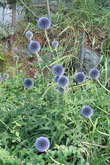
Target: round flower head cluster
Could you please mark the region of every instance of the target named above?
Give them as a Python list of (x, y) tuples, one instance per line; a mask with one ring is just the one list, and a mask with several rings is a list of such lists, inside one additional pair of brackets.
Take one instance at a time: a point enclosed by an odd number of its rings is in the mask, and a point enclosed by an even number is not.
[(69, 81), (68, 77), (64, 76), (60, 76), (58, 80), (59, 87), (60, 86), (65, 87), (69, 85)]
[(0, 84), (2, 81), (2, 77), (0, 77)]
[(59, 76), (63, 75), (65, 70), (63, 66), (61, 65), (55, 65), (52, 70), (55, 76)]
[(77, 83), (81, 83), (85, 81), (86, 79), (86, 75), (82, 72), (78, 72), (75, 77), (75, 79)]
[(40, 137), (36, 139), (35, 145), (36, 149), (40, 152), (45, 152), (49, 149), (50, 145), (50, 143), (48, 139), (49, 138), (44, 137)]
[[(64, 93), (64, 90), (66, 89), (66, 92), (68, 92), (69, 91), (69, 87), (68, 86), (66, 88), (65, 87), (59, 86), (58, 89), (60, 93)], [(65, 89), (64, 89), (65, 88)]]
[(109, 67), (110, 65), (110, 58), (108, 61)]
[(58, 80), (59, 76), (55, 76), (54, 78), (54, 82), (57, 83), (58, 83)]
[(29, 51), (33, 53), (36, 53), (40, 51), (41, 47), (40, 43), (37, 41), (31, 41), (29, 44)]
[(82, 116), (86, 118), (90, 118), (93, 114), (93, 109), (89, 106), (84, 106), (81, 111)]
[(51, 43), (54, 48), (58, 47), (59, 45), (58, 41), (54, 40), (55, 41), (51, 41), (53, 42)]
[(29, 89), (29, 88), (33, 87), (34, 84), (32, 80), (28, 78), (26, 80), (25, 78), (23, 85), (24, 83), (24, 87)]
[(9, 74), (5, 73), (4, 72), (3, 77), (6, 81), (9, 77)]
[(20, 60), (19, 59), (19, 56), (16, 55), (12, 58), (16, 61)]
[(38, 24), (39, 28), (42, 30), (46, 30), (50, 28), (51, 24), (51, 22), (49, 18), (45, 17), (41, 17), (40, 19), (39, 17)]
[(31, 31), (27, 31), (25, 34), (26, 38), (31, 39), (33, 37), (33, 33)]
[(91, 69), (89, 73), (89, 76), (93, 79), (98, 79), (100, 75), (100, 71), (99, 70), (94, 68), (95, 69)]

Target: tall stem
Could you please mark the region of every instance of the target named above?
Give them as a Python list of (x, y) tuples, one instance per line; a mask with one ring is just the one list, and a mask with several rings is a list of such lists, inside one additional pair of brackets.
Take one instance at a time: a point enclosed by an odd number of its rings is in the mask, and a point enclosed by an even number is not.
[(50, 49), (51, 53), (53, 53), (50, 43), (50, 41), (47, 34), (47, 31), (45, 29), (45, 35)]
[(49, 0), (46, 0), (48, 13), (48, 17), (50, 20), (50, 11)]

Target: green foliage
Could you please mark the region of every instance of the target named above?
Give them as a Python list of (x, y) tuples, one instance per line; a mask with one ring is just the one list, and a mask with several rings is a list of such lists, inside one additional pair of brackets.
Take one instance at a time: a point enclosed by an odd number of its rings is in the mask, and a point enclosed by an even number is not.
[[(60, 32), (60, 36), (70, 29), (74, 36), (75, 41), (70, 48), (71, 36), (69, 36), (69, 41), (61, 39), (56, 58), (46, 60), (50, 53), (49, 48), (44, 46), (41, 55), (45, 51), (43, 58), (43, 64), (40, 65), (36, 64), (32, 67), (40, 67), (40, 73), (37, 73), (37, 79), (34, 79), (34, 87), (28, 90), (23, 87), (23, 80), (28, 77), (28, 76), (18, 70), (25, 64), (21, 63), (14, 67), (7, 67), (10, 72), (10, 77), (6, 82), (4, 79), (0, 86), (0, 164), (17, 165), (15, 164), (32, 165), (58, 164), (65, 165), (92, 165), (90, 164), (99, 165), (106, 165), (110, 164), (110, 105), (108, 100), (110, 100), (110, 93), (108, 92), (94, 80), (89, 80), (87, 75), (87, 81), (81, 85), (75, 83), (74, 78), (76, 72), (70, 69), (69, 64), (70, 59), (72, 64), (73, 57), (77, 58), (76, 56), (78, 52), (78, 39), (79, 29), (84, 26), (86, 28), (96, 25), (100, 27), (107, 26), (108, 29), (109, 21), (109, 15), (104, 15), (109, 10), (103, 8), (99, 10), (98, 5), (92, 0), (85, 1), (77, 0), (71, 4), (59, 1), (58, 5), (59, 9), (53, 17), (56, 26)], [(66, 75), (68, 75), (70, 83), (69, 88), (69, 92), (63, 95), (58, 92), (58, 84), (54, 84), (54, 77), (49, 70), (47, 76), (44, 75), (46, 67), (50, 65), (50, 70), (53, 65), (59, 63), (65, 65)], [(46, 136), (50, 141), (50, 149), (45, 153), (39, 153), (35, 148), (35, 140), (40, 136)], [(89, 105), (95, 110), (91, 120), (83, 118), (81, 115), (81, 110), (84, 105)], [(106, 82), (108, 77), (107, 78), (108, 67), (105, 54), (104, 58), (105, 64), (105, 80), (103, 80), (103, 75), (100, 79), (102, 84)], [(76, 34), (74, 29), (79, 27)], [(65, 15), (66, 9), (69, 9), (67, 14)], [(23, 33), (29, 29), (29, 25)], [(11, 75), (14, 70), (15, 76)], [(1, 55), (1, 60), (4, 60), (3, 56)], [(64, 57), (65, 54), (69, 56)], [(73, 10), (69, 10), (72, 8), (73, 6)]]

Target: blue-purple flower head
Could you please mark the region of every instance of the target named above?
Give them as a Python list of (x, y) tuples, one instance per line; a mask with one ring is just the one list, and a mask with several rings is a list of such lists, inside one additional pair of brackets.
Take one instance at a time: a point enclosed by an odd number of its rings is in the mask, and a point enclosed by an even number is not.
[(110, 58), (108, 61), (109, 67), (110, 65)]
[(38, 24), (39, 28), (42, 30), (48, 30), (50, 28), (51, 24), (51, 22), (49, 18), (45, 17), (41, 17), (40, 19), (39, 17)]
[(84, 106), (81, 111), (82, 116), (86, 118), (90, 118), (93, 114), (93, 109), (89, 106)]
[(36, 139), (35, 145), (36, 149), (40, 152), (45, 152), (49, 149), (50, 145), (50, 143), (48, 139), (49, 138), (44, 137), (40, 137)]
[(100, 71), (98, 69), (94, 68), (90, 70), (89, 75), (92, 79), (98, 79), (100, 75)]
[(59, 86), (58, 88), (59, 92), (63, 94), (65, 90), (67, 93), (69, 91), (69, 87), (68, 86), (66, 87)]
[(65, 70), (63, 66), (61, 65), (55, 65), (54, 67), (53, 65), (52, 73), (53, 71), (54, 75), (59, 76), (63, 75)]
[(2, 83), (2, 77), (0, 75), (0, 83)]
[(55, 76), (54, 78), (54, 82), (57, 83), (58, 83), (58, 80), (59, 76)]
[(65, 87), (69, 85), (69, 81), (68, 77), (64, 76), (60, 76), (58, 80), (59, 87), (60, 86)]
[(57, 48), (59, 46), (59, 42), (55, 40), (53, 41), (52, 41), (51, 45), (52, 43), (52, 47)]
[(75, 80), (77, 83), (81, 83), (85, 81), (86, 79), (86, 75), (82, 72), (78, 72), (75, 76)]
[(9, 77), (9, 74), (5, 73), (4, 72), (3, 77), (6, 81)]
[(29, 89), (29, 88), (33, 87), (34, 83), (31, 79), (27, 78), (28, 79), (25, 79), (23, 83), (24, 85), (24, 87)]
[(33, 53), (36, 53), (40, 51), (41, 47), (40, 43), (37, 41), (31, 41), (29, 44), (29, 51)]
[(27, 31), (25, 34), (26, 38), (31, 39), (32, 39), (33, 35), (34, 34), (30, 31)]
[(19, 56), (15, 55), (13, 58), (14, 61), (18, 61), (19, 60)]

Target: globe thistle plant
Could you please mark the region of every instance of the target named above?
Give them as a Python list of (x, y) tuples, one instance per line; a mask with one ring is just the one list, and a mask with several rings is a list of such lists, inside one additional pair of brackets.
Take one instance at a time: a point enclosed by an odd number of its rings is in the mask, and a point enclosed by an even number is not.
[(98, 79), (100, 75), (100, 71), (98, 69), (94, 68), (90, 70), (89, 75), (92, 79)]
[(0, 77), (0, 83), (2, 83), (2, 77)]
[(55, 65), (54, 67), (53, 65), (52, 73), (53, 71), (54, 75), (59, 76), (63, 75), (65, 70), (63, 66), (61, 65)]
[(40, 51), (41, 47), (40, 43), (37, 41), (31, 41), (29, 44), (29, 51), (33, 53), (36, 53)]
[(109, 67), (110, 65), (110, 58), (108, 61)]
[(85, 81), (86, 79), (86, 75), (82, 72), (78, 72), (75, 76), (75, 80), (77, 83), (81, 83)]
[(53, 41), (52, 41), (51, 45), (52, 43), (52, 47), (57, 48), (59, 46), (59, 42), (55, 40)]
[(69, 82), (69, 81), (68, 77), (64, 76), (60, 76), (58, 80), (59, 87), (60, 86), (64, 87), (68, 86)]
[(6, 81), (9, 77), (9, 74), (5, 73), (4, 72), (3, 77)]
[(33, 33), (31, 31), (27, 31), (25, 34), (26, 38), (31, 40), (33, 37)]
[(49, 18), (45, 17), (40, 17), (42, 18), (39, 18), (38, 22), (38, 26), (40, 29), (45, 31), (45, 35), (49, 46), (51, 52), (53, 52), (51, 47), (49, 38), (48, 37), (46, 29), (47, 30), (50, 28), (51, 24), (51, 22)]
[(58, 88), (59, 92), (63, 94), (64, 93), (64, 89), (67, 93), (69, 91), (69, 87), (68, 86), (66, 87), (59, 86)]
[(58, 83), (58, 80), (59, 76), (55, 76), (54, 78), (54, 82), (57, 83)]
[(93, 109), (89, 106), (84, 106), (81, 111), (81, 115), (86, 118), (90, 118), (93, 114)]
[(49, 149), (50, 145), (50, 143), (48, 139), (49, 138), (44, 137), (40, 137), (36, 139), (35, 145), (36, 149), (40, 152), (45, 152)]
[(23, 83), (25, 88), (29, 89), (29, 88), (33, 87), (34, 83), (31, 79), (27, 78), (28, 79), (25, 79)]
[(49, 18), (45, 17), (41, 17), (40, 19), (39, 17), (38, 23), (38, 27), (42, 30), (48, 30), (50, 28), (51, 24), (51, 22)]

